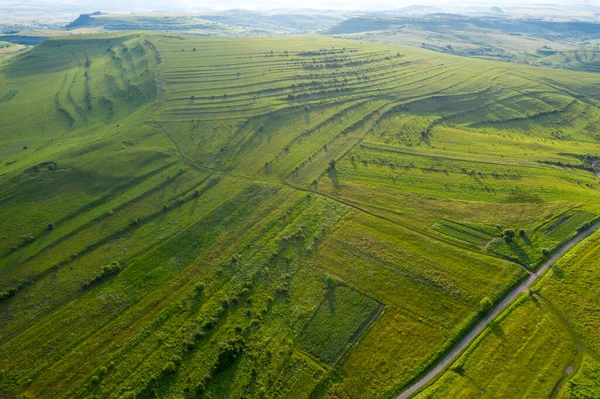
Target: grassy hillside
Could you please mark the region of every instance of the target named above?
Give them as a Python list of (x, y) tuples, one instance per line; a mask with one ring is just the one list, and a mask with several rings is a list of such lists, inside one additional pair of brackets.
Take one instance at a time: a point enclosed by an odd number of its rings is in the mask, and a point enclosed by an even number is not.
[(341, 37), (388, 43), (394, 43), (414, 46), (450, 54), (546, 67), (593, 72), (600, 72), (598, 61), (599, 27), (597, 20), (586, 21), (582, 16), (576, 16), (573, 9), (559, 11), (555, 9), (550, 18), (533, 18), (534, 11), (512, 14), (499, 14), (492, 16), (468, 16), (444, 13), (400, 17), (396, 16), (365, 16), (349, 18), (324, 30), (324, 33)]
[(156, 12), (146, 13), (108, 14), (97, 12), (90, 14), (83, 14), (66, 26), (67, 31), (87, 29), (103, 29), (109, 31), (144, 30), (190, 33), (206, 36), (263, 36), (308, 33), (331, 26), (341, 21), (343, 13), (339, 11), (325, 11), (307, 10), (262, 12), (238, 9), (203, 14), (184, 12), (176, 13)]
[[(0, 215), (0, 397), (76, 397), (385, 398), (394, 396), (435, 363), (488, 311), (481, 304), (496, 303), (573, 235), (598, 219), (600, 184), (591, 163), (600, 156), (599, 75), (538, 69), (456, 57), (412, 48), (305, 36), (281, 38), (208, 38), (144, 32), (52, 38), (4, 63), (0, 72)], [(556, 337), (543, 336), (559, 320), (525, 300), (512, 312), (526, 321), (506, 319), (506, 329), (518, 327), (546, 338), (539, 346), (525, 346), (526, 351), (555, 345)], [(545, 373), (546, 361), (562, 366), (574, 350), (567, 342), (563, 349), (531, 360), (528, 370), (547, 379), (527, 389), (549, 389), (563, 377), (556, 371)], [(476, 360), (496, 345), (488, 333), (472, 355)], [(578, 380), (594, 379), (596, 367), (592, 361)], [(513, 380), (497, 379), (493, 384), (518, 391)], [(463, 367), (467, 373), (483, 365), (475, 360)]]

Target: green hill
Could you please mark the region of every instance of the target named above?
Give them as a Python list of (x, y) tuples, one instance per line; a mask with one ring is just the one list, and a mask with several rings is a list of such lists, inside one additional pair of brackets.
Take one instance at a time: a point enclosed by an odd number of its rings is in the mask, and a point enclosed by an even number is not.
[[(600, 155), (600, 76), (464, 58), (414, 48), (307, 36), (272, 38), (205, 38), (167, 33), (131, 32), (52, 38), (6, 61), (0, 68), (0, 396), (10, 398), (194, 398), (389, 398), (399, 393), (440, 360), (485, 313), (481, 303), (497, 303), (576, 233), (598, 220), (600, 185), (591, 165)], [(559, 371), (538, 380), (535, 367), (554, 361), (561, 366), (578, 356), (576, 344), (564, 343), (563, 350), (508, 370), (494, 383), (518, 393), (553, 387), (563, 378)], [(526, 298), (506, 318), (508, 326), (531, 325), (549, 348), (555, 344), (550, 326), (562, 326), (551, 306), (536, 306)], [(482, 342), (463, 369), (468, 372), (493, 360), (493, 342)], [(589, 360), (577, 380), (593, 385), (596, 360)], [(541, 292), (560, 291), (562, 283), (581, 288), (585, 281), (551, 281)], [(465, 376), (450, 370), (439, 382), (458, 377), (469, 387)], [(512, 338), (505, 343), (509, 354), (523, 341)], [(578, 343), (563, 326), (560, 337)], [(581, 341), (588, 334), (582, 324), (577, 326)], [(509, 318), (533, 315), (525, 324)], [(580, 309), (593, 325), (599, 318)], [(521, 377), (529, 371), (538, 385)], [(586, 354), (595, 357), (595, 343)], [(588, 282), (598, 274), (589, 269)], [(433, 388), (444, 397), (444, 386)]]

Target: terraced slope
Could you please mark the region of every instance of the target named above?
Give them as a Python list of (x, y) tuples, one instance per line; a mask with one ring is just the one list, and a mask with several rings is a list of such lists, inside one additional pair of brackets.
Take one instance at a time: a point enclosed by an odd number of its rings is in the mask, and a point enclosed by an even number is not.
[(600, 154), (597, 131), (599, 90), (597, 75), (535, 69), (447, 56), (421, 50), (311, 37), (224, 39), (145, 33), (94, 35), (52, 39), (6, 63), (0, 75), (1, 157), (0, 324), (0, 397), (252, 397), (369, 398), (392, 397), (437, 363), (488, 310), (575, 234), (597, 220), (599, 185), (591, 165)]

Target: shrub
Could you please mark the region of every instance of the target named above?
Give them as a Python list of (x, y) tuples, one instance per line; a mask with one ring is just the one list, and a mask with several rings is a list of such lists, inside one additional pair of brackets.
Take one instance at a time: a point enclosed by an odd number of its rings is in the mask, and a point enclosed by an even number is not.
[(519, 234), (521, 237), (525, 237), (526, 235), (526, 233), (524, 229), (519, 229)]
[(215, 368), (217, 370), (222, 370), (226, 368), (235, 362), (243, 350), (243, 344), (241, 340), (237, 339), (219, 343), (219, 352), (216, 363)]
[(177, 368), (174, 362), (167, 362), (164, 366), (162, 370), (162, 373), (165, 375), (170, 375), (175, 373)]
[(502, 235), (505, 242), (508, 243), (512, 242), (516, 234), (514, 229), (507, 229), (503, 231)]
[(90, 279), (86, 281), (82, 284), (82, 288), (86, 288), (98, 281), (110, 275), (116, 274), (121, 271), (122, 267), (121, 263), (118, 261), (114, 261), (109, 264), (104, 266), (94, 275)]
[(515, 236), (515, 232), (514, 229), (507, 229), (503, 231), (503, 235), (506, 236), (508, 236), (512, 238)]
[(206, 387), (204, 383), (200, 381), (194, 386), (194, 390), (197, 395), (204, 393), (206, 391)]
[(56, 226), (52, 223), (49, 223), (48, 226), (48, 230), (53, 230), (55, 227)]
[(202, 282), (198, 282), (194, 288), (194, 289), (197, 295), (201, 295), (204, 291), (205, 287), (203, 283)]
[(6, 299), (11, 297), (15, 295), (16, 294), (18, 290), (17, 289), (13, 287), (14, 288), (9, 288), (9, 289), (5, 291), (0, 293), (0, 300)]
[(543, 248), (541, 251), (544, 256), (549, 256), (550, 254), (550, 250), (547, 248)]
[(329, 169), (331, 170), (335, 170), (336, 165), (336, 161), (335, 159), (331, 159), (329, 162)]
[(92, 376), (91, 381), (93, 384), (97, 384), (100, 380), (100, 379), (97, 375), (93, 375), (95, 376)]
[(479, 306), (480, 308), (480, 312), (483, 313), (487, 313), (492, 308), (493, 304), (491, 300), (487, 297), (484, 297), (480, 302)]

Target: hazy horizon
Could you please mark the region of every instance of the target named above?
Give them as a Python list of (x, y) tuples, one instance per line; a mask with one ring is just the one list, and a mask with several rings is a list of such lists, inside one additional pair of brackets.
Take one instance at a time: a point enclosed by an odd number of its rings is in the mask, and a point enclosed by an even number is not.
[(56, 1), (44, 0), (21, 2), (10, 0), (0, 0), (0, 8), (5, 12), (23, 12), (27, 10), (33, 11), (50, 7), (59, 12), (69, 10), (80, 12), (91, 12), (98, 11), (111, 12), (194, 11), (211, 10), (218, 11), (238, 9), (264, 11), (312, 9), (317, 10), (331, 10), (374, 11), (393, 10), (413, 6), (435, 6), (453, 8), (474, 7), (479, 8), (494, 7), (527, 7), (528, 5), (561, 6), (569, 5), (575, 7), (600, 7), (600, 1), (594, 0), (582, 0), (574, 2), (566, 1), (530, 0), (526, 2), (511, 0), (493, 0), (456, 2), (447, 0), (433, 0), (416, 2), (412, 0), (374, 0), (367, 3), (359, 0), (306, 0), (300, 4), (296, 2), (284, 2), (272, 0), (256, 0), (252, 1), (240, 0), (222, 0), (218, 2), (190, 0), (174, 0), (170, 1), (158, 0), (145, 1), (141, 0), (117, 1), (89, 0), (85, 1), (71, 0)]

